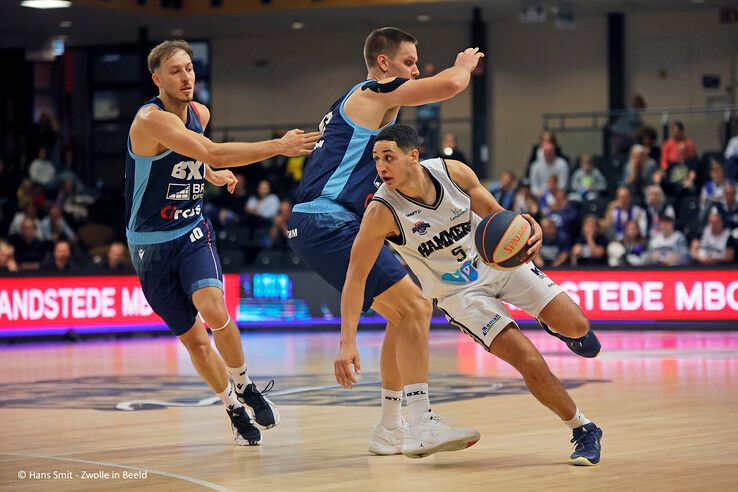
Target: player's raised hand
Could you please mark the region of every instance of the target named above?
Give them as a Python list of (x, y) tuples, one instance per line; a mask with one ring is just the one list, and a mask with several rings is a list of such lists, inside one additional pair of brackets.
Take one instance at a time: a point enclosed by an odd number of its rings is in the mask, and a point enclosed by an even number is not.
[(484, 53), (480, 52), (478, 48), (468, 48), (462, 52), (458, 54), (455, 62), (453, 66), (463, 66), (469, 69), (470, 73), (474, 70), (482, 57), (484, 57)]
[(283, 147), (280, 154), (291, 157), (293, 156), (308, 155), (312, 152), (316, 142), (321, 138), (321, 132), (305, 132), (299, 129), (294, 129), (287, 132), (284, 136), (279, 139)]
[(337, 382), (345, 389), (351, 389), (353, 385), (358, 382), (358, 377), (361, 373), (360, 364), (360, 356), (355, 343), (342, 343), (338, 354), (334, 362), (334, 371)]
[(523, 217), (530, 223), (532, 230), (531, 235), (527, 243), (529, 245), (528, 254), (523, 262), (531, 261), (536, 255), (540, 249), (542, 245), (542, 230), (540, 226), (533, 217), (528, 214), (523, 214)]

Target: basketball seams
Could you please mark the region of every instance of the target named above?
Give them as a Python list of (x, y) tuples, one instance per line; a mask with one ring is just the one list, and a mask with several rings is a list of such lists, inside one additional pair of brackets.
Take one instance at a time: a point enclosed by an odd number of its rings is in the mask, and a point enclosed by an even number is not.
[(489, 258), (486, 252), (486, 232), (489, 224), (496, 215), (502, 212), (502, 209), (491, 216), (486, 222), (484, 228), (482, 232), (482, 249), (483, 259), (485, 263), (490, 263)]
[[(510, 229), (516, 222), (516, 218), (519, 217), (527, 224), (528, 228), (528, 236), (525, 240), (524, 243), (528, 241), (531, 237), (532, 229), (527, 221), (521, 216), (516, 216), (511, 222), (508, 226), (505, 231), (501, 236), (501, 239), (504, 238)], [(497, 264), (502, 263), (509, 260), (519, 254), (520, 250), (512, 254), (507, 257), (500, 260), (494, 263)], [(498, 246), (500, 244), (498, 241)]]

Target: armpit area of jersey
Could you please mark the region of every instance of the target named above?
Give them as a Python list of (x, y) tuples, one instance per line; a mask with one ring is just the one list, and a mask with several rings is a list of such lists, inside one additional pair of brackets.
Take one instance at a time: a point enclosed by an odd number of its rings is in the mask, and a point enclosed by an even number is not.
[(383, 83), (373, 80), (366, 83), (361, 87), (362, 90), (366, 90), (368, 89), (374, 92), (381, 93), (385, 93), (392, 92), (404, 83), (409, 80), (406, 78), (398, 77), (393, 80), (389, 82)]

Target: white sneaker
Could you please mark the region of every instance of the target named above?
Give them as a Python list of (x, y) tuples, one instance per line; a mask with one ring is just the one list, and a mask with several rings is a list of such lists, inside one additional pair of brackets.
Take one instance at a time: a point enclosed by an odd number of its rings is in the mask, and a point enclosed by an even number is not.
[(403, 425), (395, 429), (387, 429), (379, 423), (376, 425), (370, 437), (369, 446), (369, 451), (374, 454), (379, 455), (391, 455), (402, 454), (401, 449), (406, 428), (406, 426), (403, 421)]
[(442, 422), (439, 417), (432, 412), (429, 412), (416, 422), (408, 426), (405, 432), (401, 450), (402, 454), (410, 458), (421, 458), (438, 452), (462, 450), (475, 444), (481, 438), (478, 430), (467, 428), (452, 428)]

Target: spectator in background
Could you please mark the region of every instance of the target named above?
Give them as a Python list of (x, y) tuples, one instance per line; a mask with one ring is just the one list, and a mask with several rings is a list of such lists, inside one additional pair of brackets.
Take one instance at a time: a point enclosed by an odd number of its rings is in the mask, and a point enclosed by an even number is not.
[(443, 158), (457, 160), (463, 162), (469, 162), (466, 157), (458, 148), (457, 140), (455, 134), (448, 132), (443, 135), (442, 147), (440, 154)]
[(715, 212), (719, 213), (723, 217), (724, 226), (732, 231), (738, 230), (738, 200), (736, 194), (736, 183), (727, 183), (724, 188), (724, 202), (713, 205), (708, 211), (708, 213)]
[(46, 271), (63, 272), (69, 272), (77, 269), (77, 265), (72, 260), (72, 252), (70, 242), (63, 240), (59, 240), (54, 245), (53, 254), (52, 258), (45, 261), (42, 265), (42, 269)]
[(635, 221), (628, 221), (625, 226), (625, 232), (622, 240), (610, 242), (607, 247), (608, 261), (608, 266), (640, 266), (645, 262), (646, 242), (640, 231), (638, 226)]
[[(674, 121), (669, 126), (670, 137), (664, 142), (661, 151), (661, 158), (660, 165), (661, 169), (666, 170), (673, 161), (682, 160), (696, 159), (697, 155), (696, 148), (693, 141), (686, 137), (683, 123), (679, 121)], [(684, 151), (680, 156), (679, 152), (679, 146), (684, 145)]]
[(281, 202), (278, 214), (275, 218), (269, 233), (269, 243), (272, 248), (281, 249), (288, 249), (288, 233), (289, 229), (287, 224), (289, 219), (291, 216), (292, 206), (290, 202), (285, 200)]
[(575, 266), (586, 266), (607, 265), (607, 260), (606, 253), (607, 241), (606, 237), (599, 231), (599, 223), (597, 217), (593, 215), (589, 215), (584, 218), (582, 225), (580, 236), (576, 241), (571, 251), (571, 263)]
[(660, 225), (661, 217), (668, 216), (673, 220), (675, 219), (675, 212), (673, 206), (667, 203), (665, 195), (663, 191), (659, 186), (652, 185), (647, 187), (645, 191), (646, 201), (646, 237), (649, 238), (660, 231)]
[(60, 206), (65, 214), (69, 217), (73, 218), (76, 226), (87, 221), (88, 214), (88, 206), (94, 203), (94, 197), (80, 193), (73, 179), (64, 180), (56, 198), (56, 204)]
[(513, 209), (517, 213), (522, 214), (527, 213), (535, 218), (539, 216), (538, 200), (532, 195), (529, 182), (526, 178), (520, 179), (520, 181), (515, 195)]
[(661, 148), (656, 143), (659, 138), (655, 129), (649, 126), (643, 126), (638, 133), (637, 143), (647, 149), (649, 158), (655, 162), (660, 164)]
[(514, 205), (514, 201), (516, 190), (516, 176), (512, 171), (506, 170), (501, 173), (499, 181), (490, 186), (489, 191), (503, 208), (512, 210)]
[(557, 175), (549, 175), (546, 181), (546, 187), (545, 189), (539, 198), (539, 207), (540, 213), (544, 216), (551, 214), (551, 206), (555, 201), (555, 193), (559, 190), (558, 179)]
[(21, 210), (26, 208), (30, 204), (35, 204), (34, 195), (33, 184), (30, 178), (23, 178), (20, 183), (18, 188), (16, 192), (16, 202), (17, 208)]
[(703, 232), (701, 239), (694, 239), (691, 244), (690, 255), (695, 262), (702, 265), (728, 264), (733, 262), (735, 258), (735, 246), (728, 229), (724, 227), (723, 220), (719, 213), (711, 213), (708, 217), (708, 223)]
[(77, 236), (70, 226), (66, 222), (63, 217), (61, 208), (57, 205), (52, 205), (46, 217), (40, 223), (40, 233), (42, 241), (56, 242), (60, 240), (65, 240), (72, 244), (77, 243)]
[(15, 249), (17, 260), (21, 270), (35, 270), (40, 268), (41, 264), (44, 259), (48, 249), (44, 243), (37, 238), (37, 229), (33, 219), (27, 217), (22, 220), (20, 228), (20, 233), (12, 236), (8, 239)]
[(570, 203), (564, 190), (560, 189), (555, 192), (555, 198), (554, 202), (550, 207), (549, 217), (559, 229), (566, 233), (569, 237), (573, 237), (578, 231), (579, 214), (576, 208)]
[(607, 182), (600, 170), (594, 167), (592, 155), (587, 154), (580, 155), (580, 167), (574, 171), (571, 180), (571, 199), (577, 201), (584, 201), (596, 199), (607, 190)]
[(625, 152), (634, 144), (637, 137), (639, 129), (642, 127), (643, 123), (640, 116), (640, 112), (647, 107), (644, 99), (639, 93), (632, 98), (631, 107), (624, 111), (620, 116), (616, 117), (610, 127), (610, 133), (611, 137), (610, 141), (611, 147), (612, 154), (621, 154)]
[(280, 203), (279, 199), (275, 194), (271, 193), (271, 187), (269, 181), (263, 180), (259, 182), (257, 189), (257, 195), (249, 198), (246, 204), (245, 212), (259, 223), (271, 225), (274, 218), (279, 211)]
[(632, 197), (629, 188), (625, 186), (620, 186), (616, 192), (616, 198), (609, 204), (602, 221), (602, 228), (612, 239), (620, 241), (624, 238), (625, 232), (625, 226), (628, 222), (633, 221), (638, 225), (641, 236), (645, 236), (647, 223), (645, 211), (640, 207), (632, 203)]
[(104, 261), (100, 262), (98, 266), (101, 272), (108, 273), (127, 273), (133, 271), (128, 257), (127, 250), (124, 244), (120, 242), (113, 242), (108, 249)]
[(726, 178), (724, 168), (722, 164), (716, 160), (712, 160), (710, 166), (710, 178), (706, 181), (701, 190), (700, 197), (700, 210), (704, 212), (717, 203), (724, 203), (725, 199), (725, 188), (728, 183), (735, 184), (734, 180)]
[[(433, 152), (439, 148), (440, 122), (440, 114), (441, 102), (434, 102), (432, 103), (424, 104), (416, 107), (416, 116), (418, 133), (426, 147), (427, 151)], [(426, 63), (422, 73), (422, 77), (431, 77), (435, 75), (436, 71), (435, 65), (431, 63)], [(427, 158), (432, 158), (438, 156), (427, 154)], [(463, 159), (462, 162), (467, 162)]]
[(33, 183), (37, 184), (47, 189), (52, 189), (56, 184), (56, 168), (52, 162), (48, 160), (46, 147), (39, 147), (38, 155), (31, 163), (29, 167), (29, 176)]
[(697, 171), (700, 163), (695, 160), (687, 158), (686, 147), (683, 143), (677, 144), (676, 154), (676, 160), (671, 162), (668, 166), (665, 173), (661, 169), (654, 174), (654, 184), (660, 184), (667, 196), (675, 198), (679, 203), (684, 196), (695, 195), (698, 193), (696, 186)]
[(12, 220), (8, 230), (8, 236), (20, 234), (22, 222), (27, 218), (32, 220), (36, 229), (36, 238), (43, 241), (44, 237), (40, 228), (41, 222), (38, 217), (37, 207), (33, 203), (29, 203), (23, 210), (17, 211)]
[(555, 148), (552, 143), (547, 142), (542, 145), (543, 158), (535, 161), (531, 167), (530, 176), (531, 191), (534, 196), (540, 197), (545, 190), (548, 177), (552, 175), (556, 175), (559, 182), (563, 188), (569, 183), (569, 166), (567, 161), (555, 154)]
[(731, 138), (726, 146), (724, 154), (726, 175), (733, 180), (738, 180), (738, 135)]
[(645, 187), (652, 182), (653, 176), (658, 169), (658, 164), (649, 158), (646, 148), (638, 144), (631, 146), (628, 163), (626, 165), (624, 171), (623, 179), (621, 184), (629, 188), (633, 196), (641, 196)]
[(4, 240), (0, 240), (0, 272), (5, 272), (14, 273), (19, 271), (19, 267), (17, 262), (15, 258), (15, 251), (13, 246)]
[(539, 251), (533, 260), (534, 264), (539, 267), (557, 267), (566, 264), (569, 259), (571, 244), (569, 237), (564, 231), (560, 231), (554, 222), (549, 218), (543, 217), (540, 223), (543, 234), (542, 245)]
[(533, 146), (527, 164), (525, 175), (526, 178), (530, 178), (531, 169), (534, 162), (543, 158), (543, 152), (542, 148), (545, 143), (549, 143), (553, 145), (555, 149), (555, 155), (562, 158), (569, 164), (569, 158), (563, 154), (562, 150), (558, 143), (557, 139), (554, 133), (545, 129), (539, 136), (538, 144)]
[(213, 223), (223, 227), (239, 222), (242, 214), (246, 212), (247, 194), (247, 180), (244, 174), (235, 174), (237, 181), (233, 193), (227, 193), (219, 187), (213, 187), (219, 192), (210, 202), (206, 202), (205, 209), (208, 216)]
[(660, 230), (652, 235), (649, 241), (646, 258), (649, 265), (672, 266), (687, 265), (689, 257), (689, 249), (686, 237), (681, 231), (676, 231), (674, 225), (674, 216), (663, 215), (659, 218)]

